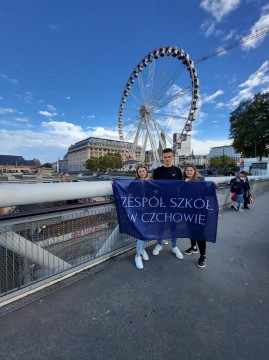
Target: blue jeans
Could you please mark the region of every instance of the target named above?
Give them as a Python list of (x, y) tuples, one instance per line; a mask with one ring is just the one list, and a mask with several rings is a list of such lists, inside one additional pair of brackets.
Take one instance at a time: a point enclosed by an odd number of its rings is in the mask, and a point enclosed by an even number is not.
[(141, 240), (137, 240), (136, 253), (141, 255), (142, 253), (142, 249), (146, 247), (147, 243), (147, 241)]
[(244, 203), (244, 195), (242, 194), (236, 196), (236, 200), (240, 205), (240, 203)]
[[(177, 245), (177, 239), (175, 238), (176, 239), (171, 239), (172, 248), (176, 247)], [(162, 246), (162, 239), (158, 240), (157, 239), (158, 244)]]

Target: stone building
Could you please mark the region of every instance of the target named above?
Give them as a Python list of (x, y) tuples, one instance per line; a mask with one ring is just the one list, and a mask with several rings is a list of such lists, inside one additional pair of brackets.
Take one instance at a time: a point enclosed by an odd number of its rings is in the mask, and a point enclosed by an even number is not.
[[(68, 161), (68, 172), (81, 172), (86, 170), (84, 165), (86, 161), (92, 157), (100, 157), (105, 155), (108, 153), (120, 153), (123, 161), (126, 161), (124, 152), (122, 148), (122, 144), (120, 141), (93, 137), (89, 137), (72, 145), (68, 149), (67, 155)], [(138, 147), (136, 151), (136, 159), (140, 159), (141, 149)], [(130, 148), (130, 153), (132, 148), (133, 144), (131, 143), (124, 144)]]

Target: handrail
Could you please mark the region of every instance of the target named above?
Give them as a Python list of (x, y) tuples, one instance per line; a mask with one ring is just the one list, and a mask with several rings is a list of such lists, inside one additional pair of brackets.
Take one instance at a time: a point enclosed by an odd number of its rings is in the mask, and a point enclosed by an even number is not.
[[(22, 205), (51, 202), (89, 198), (99, 196), (107, 196), (112, 195), (112, 191), (111, 180), (106, 181), (83, 182), (58, 183), (48, 183), (26, 184), (0, 184), (0, 207), (8, 207)], [(225, 177), (206, 177), (205, 180), (216, 182), (219, 184), (228, 184), (233, 176), (227, 176)], [(268, 179), (269, 176), (250, 176), (248, 180), (263, 179)]]

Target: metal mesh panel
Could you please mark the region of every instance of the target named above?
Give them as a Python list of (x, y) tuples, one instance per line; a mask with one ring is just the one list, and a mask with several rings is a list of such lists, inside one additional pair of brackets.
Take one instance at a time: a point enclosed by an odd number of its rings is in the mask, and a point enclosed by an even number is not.
[(0, 228), (0, 297), (10, 292), (21, 289), (32, 284), (63, 272), (69, 269), (89, 262), (97, 258), (111, 253), (135, 242), (132, 237), (118, 233), (117, 220), (114, 204), (107, 204), (98, 206), (90, 207), (77, 210), (47, 215), (40, 215), (13, 220), (3, 221)]

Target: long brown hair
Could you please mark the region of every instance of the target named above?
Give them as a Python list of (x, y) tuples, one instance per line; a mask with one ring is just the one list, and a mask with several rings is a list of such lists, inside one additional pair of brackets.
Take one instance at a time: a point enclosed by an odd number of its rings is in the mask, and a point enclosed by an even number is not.
[(140, 168), (144, 168), (146, 171), (146, 178), (148, 178), (148, 170), (147, 166), (143, 164), (139, 164), (136, 168), (136, 177), (134, 178), (139, 179), (140, 179), (140, 177), (138, 173), (138, 171)]
[(200, 175), (198, 170), (196, 166), (192, 164), (187, 164), (184, 169), (183, 172), (183, 180), (186, 180), (187, 178), (186, 173), (186, 169), (190, 167), (194, 170), (194, 175), (192, 179), (194, 180), (198, 180), (201, 179), (201, 175)]

